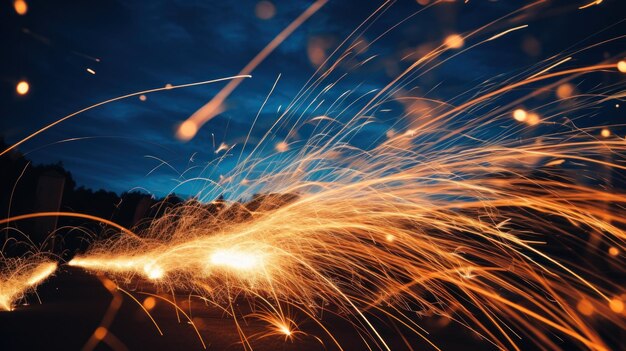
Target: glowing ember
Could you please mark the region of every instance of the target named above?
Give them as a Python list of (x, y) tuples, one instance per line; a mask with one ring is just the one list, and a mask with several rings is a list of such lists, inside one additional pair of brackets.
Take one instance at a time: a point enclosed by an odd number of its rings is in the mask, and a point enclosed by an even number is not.
[(522, 122), (526, 121), (527, 117), (527, 113), (525, 110), (521, 109), (516, 109), (513, 113), (513, 115), (514, 119), (520, 122)]
[(618, 313), (622, 313), (624, 310), (624, 304), (622, 300), (618, 297), (614, 297), (616, 298), (611, 299), (609, 303), (610, 308), (613, 312)]
[(465, 42), (463, 37), (457, 34), (452, 34), (445, 38), (444, 43), (445, 46), (451, 49), (458, 49), (463, 47)]
[(289, 150), (289, 146), (287, 142), (283, 141), (278, 143), (277, 143), (275, 147), (275, 150), (280, 153), (285, 152)]
[(16, 0), (13, 2), (13, 6), (16, 13), (20, 15), (24, 15), (26, 14), (28, 10), (28, 6), (25, 0)]
[(186, 141), (192, 139), (196, 134), (198, 130), (198, 126), (193, 121), (189, 120), (187, 120), (180, 125), (177, 131), (176, 136), (178, 139)]
[(24, 95), (28, 93), (30, 88), (29, 83), (25, 81), (20, 81), (16, 86), (16, 92), (20, 95)]

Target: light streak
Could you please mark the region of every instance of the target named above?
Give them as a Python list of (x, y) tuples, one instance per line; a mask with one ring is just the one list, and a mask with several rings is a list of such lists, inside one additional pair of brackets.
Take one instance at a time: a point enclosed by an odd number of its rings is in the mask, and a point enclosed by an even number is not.
[(42, 260), (35, 258), (16, 261), (6, 261), (3, 263), (12, 263), (15, 267), (5, 267), (0, 272), (0, 311), (9, 311), (13, 310), (17, 301), (23, 298), (28, 291), (33, 290), (56, 271), (57, 267), (57, 263), (47, 260)]
[[(392, 349), (375, 320), (382, 315), (437, 348), (413, 312), (447, 317), (447, 323), (458, 323), (500, 349), (522, 349), (520, 338), (543, 349), (556, 349), (552, 333), (583, 349), (608, 350), (607, 338), (591, 318), (625, 329), (623, 289), (605, 273), (577, 262), (577, 253), (567, 257), (554, 252), (597, 246), (586, 252), (591, 258), (621, 265), (626, 241), (626, 194), (608, 184), (600, 186), (579, 179), (602, 168), (622, 175), (626, 145), (621, 138), (609, 138), (619, 126), (578, 128), (554, 120), (561, 112), (571, 115), (598, 107), (608, 98), (619, 97), (624, 84), (608, 87), (609, 92), (583, 94), (586, 100), (576, 103), (572, 81), (585, 74), (625, 72), (626, 63), (613, 61), (550, 72), (572, 58), (558, 56), (526, 73), (502, 82), (492, 81), (450, 103), (420, 96), (397, 96), (413, 83), (412, 78), (435, 68), (446, 49), (470, 50), (464, 46), (481, 30), (447, 37), (384, 87), (350, 100), (352, 92), (346, 92), (323, 112), (323, 100), (335, 82), (324, 82), (357, 48), (357, 43), (347, 44), (346, 52), (322, 58), (319, 77), (312, 78), (245, 158), (243, 149), (232, 171), (220, 175), (220, 182), (201, 177), (192, 179), (214, 185), (203, 198), (227, 192), (249, 197), (258, 190), (265, 194), (243, 203), (219, 199), (208, 205), (192, 199), (152, 222), (140, 235), (99, 217), (65, 212), (34, 213), (0, 220), (0, 224), (46, 216), (70, 216), (102, 222), (126, 234), (96, 241), (86, 252), (74, 257), (68, 265), (108, 275), (121, 284), (138, 280), (171, 290), (173, 302), (151, 292), (143, 302), (121, 289), (145, 310), (160, 333), (159, 327), (148, 311), (159, 301), (165, 301), (189, 320), (204, 347), (203, 337), (188, 314), (176, 304), (174, 292), (192, 293), (232, 318), (245, 349), (253, 349), (254, 337), (245, 334), (241, 318), (255, 318), (268, 324), (268, 336), (293, 338), (302, 333), (292, 315), (297, 313), (314, 321), (341, 350), (341, 342), (320, 315), (332, 307), (355, 328), (366, 349)], [(177, 138), (189, 141), (206, 122), (223, 110), (225, 99), (252, 70), (295, 29), (326, 2), (317, 1), (281, 33), (208, 103), (178, 127)], [(378, 112), (392, 113), (386, 103), (406, 103), (404, 115), (380, 135), (382, 142), (356, 147), (360, 132), (375, 121)], [(522, 93), (540, 86), (575, 107), (558, 107), (532, 106), (536, 92)], [(108, 317), (90, 338), (90, 347), (111, 337)], [(30, 275), (24, 281), (29, 288), (51, 274), (53, 270)], [(260, 309), (244, 317), (235, 306), (243, 300)], [(223, 160), (237, 144), (222, 142), (214, 151)], [(168, 86), (105, 101), (78, 112), (127, 97), (184, 86)], [(7, 151), (77, 113), (46, 126), (2, 153)], [(491, 36), (481, 44), (528, 26), (522, 25)], [(304, 140), (298, 140), (298, 132), (313, 125), (313, 133)], [(525, 95), (510, 102), (505, 95), (518, 92)], [(547, 125), (559, 130), (536, 136)], [(108, 290), (117, 294), (115, 283), (104, 281)], [(605, 174), (588, 176), (595, 182), (603, 180)], [(276, 88), (276, 80), (262, 107)], [(249, 131), (243, 145), (251, 141)], [(496, 129), (498, 137), (488, 137)]]

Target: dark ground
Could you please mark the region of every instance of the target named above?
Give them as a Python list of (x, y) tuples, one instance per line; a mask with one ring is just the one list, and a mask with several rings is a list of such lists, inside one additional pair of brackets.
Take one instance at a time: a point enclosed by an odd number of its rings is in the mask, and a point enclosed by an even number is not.
[[(63, 267), (57, 274), (39, 287), (38, 292), (43, 304), (39, 304), (36, 296), (32, 294), (28, 296), (29, 306), (20, 305), (12, 312), (0, 312), (0, 350), (80, 350), (98, 326), (110, 303), (112, 296), (103, 286), (98, 278), (75, 268)], [(160, 336), (149, 318), (134, 301), (126, 295), (110, 329), (130, 350), (202, 350), (202, 346), (192, 327), (182, 317), (179, 323), (174, 309), (165, 302), (159, 302), (151, 312), (165, 335)], [(243, 350), (233, 321), (223, 316), (217, 308), (210, 308), (197, 300), (192, 303), (193, 319), (206, 343), (209, 350)], [(274, 351), (291, 350), (336, 350), (329, 339), (310, 321), (300, 317), (299, 328), (310, 335), (299, 335), (293, 342), (281, 336), (273, 336), (250, 341), (255, 350), (270, 350)], [(444, 350), (490, 349), (487, 343), (481, 342), (459, 327), (447, 327), (429, 337)], [(354, 329), (341, 319), (326, 314), (323, 321), (341, 343), (344, 350), (366, 350)], [(395, 328), (381, 324), (378, 328), (393, 350), (409, 350), (397, 333)], [(263, 322), (250, 321), (243, 329), (247, 336), (268, 331), (268, 325)], [(428, 349), (424, 343), (406, 333), (413, 349)], [(177, 296), (179, 306), (187, 312), (188, 306), (186, 296)], [(424, 319), (423, 326), (428, 327), (434, 320)], [(111, 349), (106, 345), (101, 344), (95, 349), (100, 350)], [(136, 292), (132, 294), (141, 301), (145, 298)], [(313, 335), (319, 336), (326, 346), (322, 345)]]

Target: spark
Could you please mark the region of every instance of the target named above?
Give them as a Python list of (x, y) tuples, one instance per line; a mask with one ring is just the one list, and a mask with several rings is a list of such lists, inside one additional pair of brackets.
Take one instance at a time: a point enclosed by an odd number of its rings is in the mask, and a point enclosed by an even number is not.
[[(253, 72), (256, 67), (288, 37), (302, 24), (322, 7), (326, 4), (328, 0), (317, 0), (312, 4), (298, 17), (292, 22), (280, 33), (261, 51), (241, 70), (239, 76), (246, 76)], [(196, 130), (213, 118), (223, 112), (225, 100), (237, 87), (241, 83), (242, 79), (237, 79), (228, 83), (223, 89), (218, 92), (214, 98), (189, 117), (182, 125), (189, 122), (196, 126)], [(195, 133), (191, 134), (182, 134), (188, 138), (180, 140), (187, 141), (194, 137)]]
[(289, 145), (287, 142), (283, 141), (280, 142), (275, 145), (275, 147), (276, 151), (280, 153), (285, 152), (289, 150)]
[(556, 63), (533, 75), (528, 78), (531, 79), (532, 79), (542, 75), (547, 72), (558, 66), (571, 60), (572, 58), (573, 57), (568, 57), (564, 59), (563, 59)]
[(528, 27), (528, 25), (520, 25), (522, 26), (515, 27), (507, 30), (495, 35), (488, 39), (487, 40), (487, 41), (491, 41), (501, 37), (509, 33)]
[(28, 10), (28, 6), (26, 1), (24, 0), (16, 0), (13, 2), (13, 6), (15, 11), (18, 15), (24, 15), (26, 14)]
[(13, 310), (16, 301), (22, 299), (27, 291), (35, 289), (38, 285), (52, 275), (57, 270), (57, 263), (48, 261), (31, 262), (28, 260), (15, 262), (16, 267), (0, 272), (0, 310), (9, 311)]
[(625, 73), (626, 73), (626, 61), (622, 60), (617, 63), (617, 68), (620, 72)]
[(517, 109), (513, 112), (513, 116), (515, 120), (519, 122), (523, 122), (526, 121), (528, 115), (526, 111), (522, 109)]
[(611, 131), (607, 128), (603, 128), (600, 133), (602, 137), (607, 138), (611, 135)]
[(444, 45), (450, 49), (458, 49), (463, 47), (464, 45), (464, 38), (458, 34), (452, 34), (448, 36), (447, 36), (444, 41)]
[(97, 73), (92, 69), (90, 68), (87, 68), (86, 71), (91, 74), (94, 75)]
[(20, 81), (16, 86), (16, 92), (20, 95), (25, 95), (29, 92), (30, 88), (30, 86), (28, 82), (26, 81)]
[(566, 83), (558, 86), (556, 93), (557, 97), (561, 99), (565, 99), (571, 97), (574, 91), (574, 88), (572, 84)]
[(624, 310), (624, 304), (622, 300), (618, 297), (614, 297), (616, 298), (611, 299), (609, 303), (610, 308), (613, 312), (618, 313), (622, 313)]
[(604, 1), (602, 0), (595, 0), (585, 5), (579, 7), (579, 9), (584, 9), (597, 5), (601, 4)]

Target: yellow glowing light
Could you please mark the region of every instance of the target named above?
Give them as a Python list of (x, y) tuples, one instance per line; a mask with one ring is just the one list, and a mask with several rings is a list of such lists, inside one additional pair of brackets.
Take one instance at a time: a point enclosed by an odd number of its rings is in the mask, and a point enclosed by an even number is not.
[(26, 14), (28, 10), (28, 6), (25, 0), (15, 0), (13, 3), (14, 10), (15, 10), (17, 14), (21, 15), (25, 15)]
[(289, 336), (293, 333), (292, 332), (287, 325), (283, 324), (279, 326), (278, 327), (281, 333), (286, 334), (284, 335)]
[(198, 131), (198, 127), (196, 123), (194, 121), (188, 120), (184, 122), (179, 126), (179, 127), (176, 134), (176, 137), (180, 140), (186, 141), (191, 139), (195, 136)]
[(149, 263), (145, 265), (144, 266), (144, 271), (147, 277), (152, 280), (157, 280), (163, 278), (165, 274), (165, 271), (159, 266), (153, 263)]
[(572, 84), (566, 83), (559, 85), (559, 86), (556, 91), (556, 95), (561, 99), (563, 99), (571, 97), (574, 91), (574, 87)]
[(275, 6), (272, 2), (263, 0), (258, 2), (255, 8), (255, 15), (260, 19), (266, 20), (270, 19), (275, 16), (276, 10)]
[(516, 109), (515, 111), (514, 109), (513, 115), (514, 119), (520, 122), (524, 122), (527, 118), (527, 113), (525, 110), (521, 109)]
[(613, 256), (617, 256), (619, 253), (619, 249), (615, 247), (610, 247), (608, 251), (609, 255)]
[(210, 257), (210, 263), (216, 266), (221, 266), (231, 268), (237, 270), (249, 270), (257, 267), (262, 264), (262, 259), (257, 255), (249, 252), (245, 252), (234, 249), (225, 249), (223, 250), (218, 250), (212, 253)]
[(148, 310), (152, 310), (156, 305), (156, 300), (154, 297), (148, 296), (150, 297), (145, 298), (142, 304), (145, 309)]
[(617, 68), (620, 72), (625, 73), (626, 73), (626, 61), (622, 60), (617, 63)]
[(108, 330), (104, 327), (98, 327), (94, 332), (94, 337), (98, 340), (103, 340), (106, 336), (108, 332)]
[(603, 128), (601, 131), (601, 136), (605, 138), (608, 138), (611, 134), (610, 130), (607, 128)]
[(28, 261), (23, 261), (27, 266), (22, 267), (21, 272), (7, 276), (0, 276), (0, 311), (12, 311), (15, 302), (23, 298), (28, 290), (33, 289), (56, 271), (57, 267), (57, 262), (43, 262), (36, 264), (29, 264)]
[(90, 68), (87, 68), (86, 71), (91, 74), (94, 75), (97, 73), (92, 69)]
[(287, 142), (283, 141), (278, 143), (277, 143), (275, 147), (275, 150), (280, 153), (285, 152), (289, 150), (289, 146)]
[(618, 297), (614, 297), (616, 298), (611, 299), (609, 303), (609, 306), (612, 311), (616, 313), (620, 313), (624, 311), (624, 304), (622, 300)]
[(444, 41), (444, 45), (449, 48), (452, 49), (458, 49), (464, 46), (464, 38), (461, 36), (457, 34), (453, 34), (448, 36), (447, 36)]
[(526, 121), (530, 126), (534, 126), (540, 123), (540, 118), (538, 114), (534, 113), (529, 113), (528, 112)]
[(16, 92), (20, 95), (24, 95), (28, 93), (30, 88), (29, 83), (25, 81), (20, 81), (16, 86)]
[(386, 236), (386, 240), (389, 242), (393, 242), (395, 240), (395, 236), (391, 234), (389, 234)]
[(143, 95), (143, 94), (139, 96), (139, 100), (142, 101), (146, 101), (147, 99), (146, 95)]
[(594, 312), (594, 308), (590, 301), (586, 299), (581, 299), (577, 305), (577, 308), (580, 313), (586, 316), (591, 316)]

